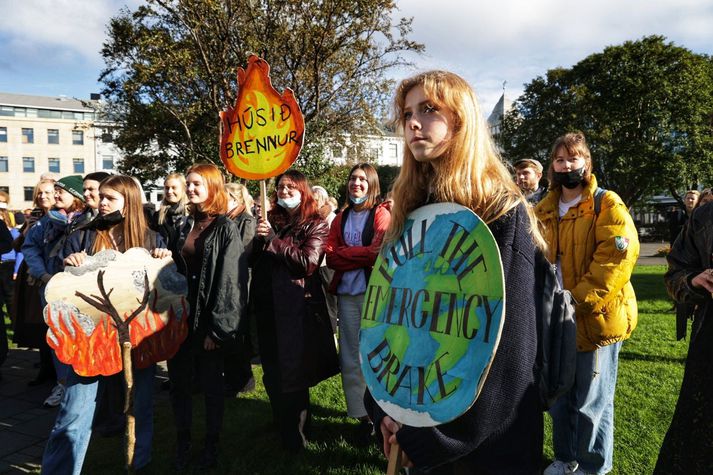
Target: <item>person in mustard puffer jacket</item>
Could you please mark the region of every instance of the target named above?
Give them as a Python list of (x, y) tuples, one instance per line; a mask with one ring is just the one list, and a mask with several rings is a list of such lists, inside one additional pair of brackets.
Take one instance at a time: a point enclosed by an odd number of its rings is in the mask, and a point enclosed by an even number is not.
[(598, 188), (596, 179), (592, 173), (592, 160), (584, 135), (580, 133), (569, 133), (556, 140), (552, 150), (549, 171), (550, 189), (535, 211), (543, 226), (543, 234), (549, 246), (548, 259), (557, 266), (557, 274), (564, 288), (570, 291), (576, 302), (577, 344), (576, 381), (570, 392), (559, 399), (550, 410), (553, 421), (553, 444), (556, 460), (545, 470), (544, 475), (578, 473), (606, 474), (612, 469), (613, 450), (614, 414), (613, 406), (619, 353), (622, 341), (628, 339), (637, 324), (637, 304), (630, 277), (639, 253), (639, 245), (637, 231), (625, 204), (615, 192), (603, 192), (599, 214), (595, 212), (595, 193)]

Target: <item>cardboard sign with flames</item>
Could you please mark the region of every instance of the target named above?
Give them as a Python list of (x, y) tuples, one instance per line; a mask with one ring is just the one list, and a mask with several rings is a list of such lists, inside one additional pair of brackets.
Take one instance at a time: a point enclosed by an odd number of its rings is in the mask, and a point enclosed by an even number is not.
[(76, 373), (82, 376), (110, 375), (123, 371), (121, 343), (130, 341), (132, 364), (138, 368), (145, 368), (154, 363), (168, 359), (176, 353), (187, 335), (188, 305), (185, 298), (187, 287), (185, 277), (178, 273), (172, 258), (154, 259), (144, 248), (132, 248), (123, 253), (112, 250), (106, 250), (88, 258), (81, 267), (66, 267), (64, 272), (55, 275), (47, 285), (45, 296), (48, 303), (44, 310), (44, 317), (48, 327), (47, 342), (62, 362), (72, 365)]
[(264, 180), (279, 175), (289, 168), (296, 159), (302, 146), (304, 137), (304, 119), (292, 90), (286, 88), (281, 96), (273, 87), (269, 75), (270, 67), (266, 61), (252, 54), (248, 60), (247, 71), (237, 68), (238, 96), (234, 107), (220, 113), (223, 129), (220, 150), (221, 158), (228, 171), (241, 178), (256, 180)]

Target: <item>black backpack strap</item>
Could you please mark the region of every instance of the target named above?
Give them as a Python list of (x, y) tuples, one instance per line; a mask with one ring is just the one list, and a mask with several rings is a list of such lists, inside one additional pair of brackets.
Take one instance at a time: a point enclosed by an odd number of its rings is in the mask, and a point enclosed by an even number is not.
[(598, 186), (593, 195), (594, 203), (594, 208), (595, 216), (599, 215), (601, 211), (601, 205), (603, 197), (606, 191), (606, 189), (599, 187)]
[(372, 243), (374, 235), (374, 225), (376, 206), (373, 206), (369, 211), (369, 215), (366, 221), (364, 228), (362, 232), (362, 243), (364, 246), (368, 246)]
[(348, 207), (341, 211), (342, 216), (341, 217), (341, 224), (340, 222), (341, 227), (341, 231), (342, 237), (344, 236), (345, 228), (348, 217), (349, 212), (352, 208)]

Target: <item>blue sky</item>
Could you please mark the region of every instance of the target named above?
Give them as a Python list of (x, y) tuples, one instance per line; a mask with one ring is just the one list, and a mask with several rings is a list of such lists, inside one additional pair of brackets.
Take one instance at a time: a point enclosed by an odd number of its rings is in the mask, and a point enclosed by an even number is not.
[[(426, 44), (426, 55), (414, 59), (417, 67), (393, 73), (397, 77), (432, 68), (448, 69), (461, 74), (475, 87), (487, 116), (502, 92), (502, 82), (507, 80), (506, 93), (512, 100), (522, 92), (524, 84), (553, 67), (568, 67), (590, 54), (601, 50), (606, 46), (652, 34), (665, 35), (670, 41), (700, 53), (713, 54), (713, 1), (706, 0), (600, 0), (585, 2), (570, 0), (505, 0), (489, 1), (467, 0), (400, 0), (398, 16), (414, 16), (413, 39)], [(0, 42), (3, 46), (0, 58), (0, 91), (4, 92), (88, 98), (90, 93), (99, 91), (98, 77), (103, 65), (100, 53), (108, 21), (123, 7), (135, 8), (141, 0), (0, 0)]]

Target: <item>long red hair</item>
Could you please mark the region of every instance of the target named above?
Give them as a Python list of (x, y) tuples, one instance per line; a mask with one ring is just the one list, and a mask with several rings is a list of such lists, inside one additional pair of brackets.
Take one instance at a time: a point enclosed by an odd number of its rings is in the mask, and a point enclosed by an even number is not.
[[(311, 187), (306, 177), (300, 171), (289, 169), (277, 178), (275, 182), (278, 185), (283, 176), (289, 178), (295, 185), (296, 190), (301, 194), (301, 202), (299, 208), (299, 214), (298, 223), (302, 223), (310, 219), (316, 218), (320, 217), (317, 203), (313, 195)], [(275, 188), (272, 194), (271, 199), (273, 205), (268, 214), (269, 220), (274, 224), (279, 224), (288, 222), (290, 217), (287, 211), (277, 204), (277, 192)]]
[(191, 213), (194, 214), (199, 210), (209, 215), (227, 214), (228, 196), (225, 190), (225, 184), (223, 176), (219, 168), (213, 164), (205, 163), (192, 165), (185, 174), (186, 178), (191, 173), (199, 174), (202, 177), (208, 192), (207, 200), (199, 206), (190, 205)]

